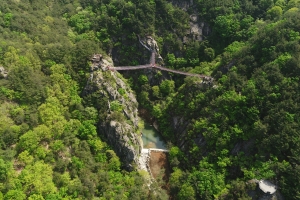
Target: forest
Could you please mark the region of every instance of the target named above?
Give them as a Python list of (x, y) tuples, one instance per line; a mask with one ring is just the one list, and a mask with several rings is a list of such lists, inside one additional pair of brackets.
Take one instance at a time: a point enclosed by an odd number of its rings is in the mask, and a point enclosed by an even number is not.
[[(13, 0), (1, 2), (0, 7), (0, 199), (8, 200), (127, 199), (213, 199), (236, 200), (257, 199), (249, 196), (249, 192), (258, 187), (248, 181), (255, 179), (268, 179), (278, 186), (278, 190), (285, 199), (300, 200), (300, 84), (300, 0), (193, 0), (128, 0)], [(172, 169), (168, 184), (159, 179), (149, 186), (144, 173), (136, 169), (126, 170), (121, 160), (97, 125), (105, 120), (107, 100), (98, 96), (86, 97), (83, 92), (90, 74), (91, 57), (95, 52), (111, 58), (116, 66), (131, 66), (148, 63), (150, 55), (139, 43), (137, 35), (144, 37), (151, 35), (157, 42), (164, 67), (192, 73), (204, 74), (215, 78), (212, 85), (205, 84), (202, 79), (148, 69), (138, 71), (124, 72), (118, 75), (122, 77), (135, 94), (138, 102), (138, 109), (147, 111), (148, 118), (158, 124), (159, 131), (168, 144), (170, 165)], [(197, 16), (197, 23), (206, 28), (200, 35), (202, 39), (195, 39), (190, 32), (191, 16)], [(116, 118), (121, 118), (122, 106), (115, 102)], [(167, 184), (169, 190), (162, 189)]]

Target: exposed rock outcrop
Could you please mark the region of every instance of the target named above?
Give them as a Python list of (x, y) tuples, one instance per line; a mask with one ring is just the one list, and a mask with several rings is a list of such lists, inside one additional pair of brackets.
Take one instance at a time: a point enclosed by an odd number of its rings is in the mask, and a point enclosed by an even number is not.
[(7, 78), (8, 74), (8, 73), (3, 66), (0, 66), (0, 78)]
[(252, 179), (247, 182), (247, 185), (256, 185), (257, 183), (257, 187), (252, 188), (252, 190), (248, 190), (248, 195), (254, 200), (284, 200), (284, 198), (278, 190), (277, 186), (272, 183), (271, 182), (266, 180), (262, 180)]
[(204, 36), (208, 36), (209, 35), (211, 31), (210, 28), (206, 22), (200, 20), (197, 14), (191, 14), (190, 16), (190, 20), (189, 25), (190, 23), (190, 28), (186, 35), (183, 39), (183, 42), (186, 43), (190, 40), (195, 41), (202, 41)]
[[(163, 64), (163, 60), (160, 54), (159, 53), (159, 48), (157, 43), (155, 39), (154, 38), (150, 36), (146, 36), (146, 38), (144, 39), (142, 39), (139, 37), (140, 44), (146, 48), (146, 49), (152, 53), (153, 51), (155, 54), (155, 60), (154, 60), (156, 63)], [(154, 62), (150, 59), (149, 63), (150, 63)]]
[(109, 67), (113, 65), (111, 60), (102, 58), (102, 55), (95, 55), (91, 69), (90, 78), (86, 87), (85, 86), (84, 94), (87, 99), (94, 102), (94, 106), (99, 109), (99, 117), (98, 128), (99, 134), (104, 134), (107, 141), (113, 148), (116, 153), (124, 164), (124, 168), (130, 171), (134, 169), (134, 165), (138, 165), (138, 158), (142, 148), (142, 144), (139, 127), (138, 126), (139, 121), (137, 108), (138, 104), (133, 93), (126, 82), (118, 72), (113, 72), (109, 70)]
[(190, 19), (189, 23), (190, 27), (186, 34), (183, 38), (183, 43), (188, 43), (190, 40), (195, 41), (201, 41), (204, 39), (203, 36), (207, 36), (210, 34), (211, 30), (210, 26), (204, 21), (200, 19), (199, 18), (197, 13), (200, 12), (197, 10), (196, 3), (192, 0), (170, 0), (170, 1), (174, 6), (178, 7), (187, 12), (190, 14)]
[[(145, 49), (149, 51), (147, 52), (150, 58), (150, 60), (146, 63), (152, 63), (151, 58), (151, 53), (154, 52), (155, 52), (155, 63), (163, 66), (164, 64), (164, 63), (163, 59), (159, 53), (159, 47), (156, 40), (152, 37), (151, 36), (147, 36), (144, 38), (139, 37), (139, 41), (140, 43), (144, 48)], [(157, 76), (157, 72), (155, 69), (151, 68), (147, 69), (146, 68), (143, 72), (147, 77), (151, 86), (155, 85), (159, 85), (162, 81), (166, 79), (170, 79), (170, 78), (169, 74), (165, 72), (161, 72), (161, 76)]]

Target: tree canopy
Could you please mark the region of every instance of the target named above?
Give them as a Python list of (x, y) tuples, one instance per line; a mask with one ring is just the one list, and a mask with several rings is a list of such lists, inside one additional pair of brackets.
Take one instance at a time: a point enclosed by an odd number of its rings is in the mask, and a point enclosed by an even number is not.
[[(156, 122), (162, 135), (169, 145), (169, 155), (172, 172), (168, 182), (164, 185), (173, 199), (249, 199), (247, 192), (256, 188), (247, 181), (254, 179), (268, 179), (276, 184), (283, 196), (292, 199), (300, 199), (299, 105), (300, 49), (300, 2), (296, 0), (228, 0), (224, 1), (202, 0), (177, 2), (164, 0), (68, 0), (60, 1), (25, 0), (21, 1), (3, 1), (0, 5), (0, 64), (8, 73), (8, 78), (0, 77), (0, 199), (165, 199), (166, 195), (159, 184), (148, 187), (146, 177), (137, 171), (125, 172), (121, 161), (96, 125), (104, 120), (103, 116), (106, 111), (107, 97), (99, 95), (101, 91), (88, 98), (83, 97), (82, 92), (89, 78), (90, 68), (89, 58), (96, 52), (111, 57), (115, 65), (133, 65), (149, 63), (149, 53), (139, 44), (137, 35), (144, 37), (151, 35), (157, 42), (166, 67), (183, 71), (213, 76), (211, 81), (164, 72), (146, 70), (122, 73), (136, 95), (140, 109), (146, 109), (150, 119)], [(190, 28), (193, 15), (197, 18), (197, 23), (202, 31), (200, 40), (193, 37)], [(122, 113), (123, 107), (118, 101), (111, 101), (111, 111)], [(123, 88), (116, 91), (128, 99)]]

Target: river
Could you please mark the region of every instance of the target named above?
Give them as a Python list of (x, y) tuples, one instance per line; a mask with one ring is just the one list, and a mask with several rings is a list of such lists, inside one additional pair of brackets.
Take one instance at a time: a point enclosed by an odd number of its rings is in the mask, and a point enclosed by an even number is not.
[(160, 134), (156, 131), (154, 127), (147, 123), (145, 123), (144, 128), (142, 132), (143, 148), (151, 148), (166, 149), (166, 145), (165, 143), (160, 136)]

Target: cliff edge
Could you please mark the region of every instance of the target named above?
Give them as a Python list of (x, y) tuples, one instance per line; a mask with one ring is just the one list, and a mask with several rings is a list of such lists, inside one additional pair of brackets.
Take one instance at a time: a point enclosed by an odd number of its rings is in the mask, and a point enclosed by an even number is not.
[(90, 102), (97, 108), (99, 115), (99, 120), (97, 125), (98, 129), (98, 133), (104, 135), (104, 136), (108, 143), (112, 147), (123, 163), (126, 170), (132, 171), (136, 166), (139, 167), (138, 161), (142, 148), (141, 131), (139, 127), (138, 106), (135, 96), (123, 77), (117, 72), (110, 71), (109, 67), (113, 66), (111, 59), (109, 58), (104, 59), (99, 53), (92, 58), (92, 63), (90, 77), (84, 91), (85, 100)]

